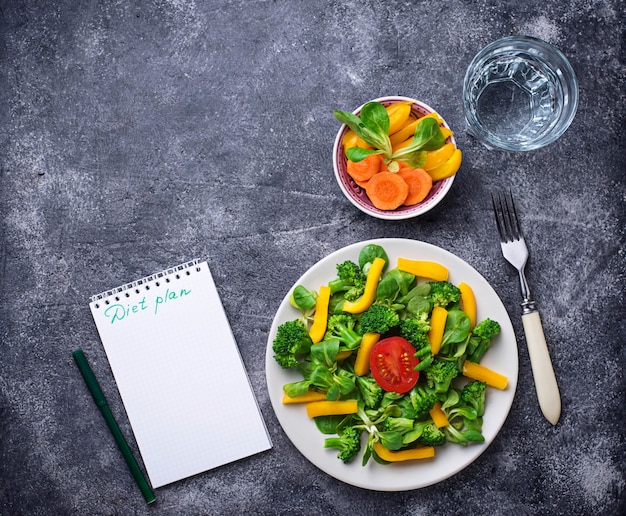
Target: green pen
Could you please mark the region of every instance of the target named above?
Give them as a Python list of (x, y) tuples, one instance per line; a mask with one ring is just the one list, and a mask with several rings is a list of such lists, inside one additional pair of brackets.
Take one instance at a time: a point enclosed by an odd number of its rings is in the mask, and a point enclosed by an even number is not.
[(109, 407), (105, 397), (95, 376), (81, 348), (72, 353), (78, 367), (82, 374), (89, 390), (96, 404), (102, 413), (107, 424), (120, 450), (128, 465), (131, 472), (143, 495), (146, 502), (149, 504), (155, 501), (155, 496), (148, 482), (142, 472)]

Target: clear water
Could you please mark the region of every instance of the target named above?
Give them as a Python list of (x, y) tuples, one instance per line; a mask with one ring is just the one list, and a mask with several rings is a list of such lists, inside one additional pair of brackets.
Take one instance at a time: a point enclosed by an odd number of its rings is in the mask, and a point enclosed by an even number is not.
[(549, 68), (545, 66), (534, 56), (522, 53), (512, 55), (496, 56), (483, 64), (480, 73), (476, 74), (469, 86), (469, 115), (474, 119), (476, 130), (486, 135), (487, 139), (523, 146), (542, 138), (543, 134), (548, 133), (559, 120), (563, 104), (563, 94), (559, 80)]

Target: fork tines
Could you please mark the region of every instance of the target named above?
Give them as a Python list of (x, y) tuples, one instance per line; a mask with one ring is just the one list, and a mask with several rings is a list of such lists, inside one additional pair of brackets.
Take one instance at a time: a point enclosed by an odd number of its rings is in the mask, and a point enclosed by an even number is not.
[(512, 193), (507, 194), (492, 194), (492, 203), (497, 226), (501, 241), (505, 242), (509, 241), (518, 240), (523, 237), (516, 208), (513, 200)]

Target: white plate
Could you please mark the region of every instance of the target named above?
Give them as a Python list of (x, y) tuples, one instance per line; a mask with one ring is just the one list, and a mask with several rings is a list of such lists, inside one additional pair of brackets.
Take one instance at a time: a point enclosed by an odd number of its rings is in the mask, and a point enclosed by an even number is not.
[(501, 324), (501, 332), (480, 363), (508, 377), (508, 387), (504, 390), (488, 388), (483, 428), (485, 442), (465, 447), (450, 443), (436, 449), (436, 456), (432, 459), (382, 465), (371, 459), (365, 467), (361, 466), (362, 452), (350, 464), (344, 464), (337, 456), (337, 450), (322, 448), (326, 436), (318, 430), (313, 420), (308, 418), (303, 405), (282, 405), (283, 384), (303, 380), (298, 371), (281, 369), (273, 357), (272, 345), (278, 325), (301, 315), (289, 303), (289, 291), (279, 307), (269, 334), (266, 355), (266, 375), (270, 398), (277, 417), (285, 433), (300, 452), (312, 463), (326, 473), (341, 481), (362, 488), (379, 491), (406, 491), (431, 485), (452, 476), (469, 465), (483, 453), (496, 436), (506, 419), (514, 398), (518, 375), (518, 353), (514, 330), (505, 308), (495, 291), (477, 271), (464, 261), (447, 251), (423, 242), (401, 239), (379, 239), (354, 244), (334, 252), (314, 265), (295, 283), (316, 290), (336, 276), (336, 265), (348, 259), (357, 262), (359, 250), (369, 243), (382, 245), (390, 260), (389, 269), (395, 268), (398, 257), (439, 262), (450, 270), (449, 281), (457, 285), (463, 281), (471, 285), (477, 300), (477, 321), (490, 317)]

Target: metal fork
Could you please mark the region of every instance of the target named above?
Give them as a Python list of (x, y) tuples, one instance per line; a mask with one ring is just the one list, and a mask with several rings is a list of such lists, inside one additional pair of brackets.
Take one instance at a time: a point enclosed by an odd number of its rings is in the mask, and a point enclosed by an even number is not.
[(524, 271), (529, 256), (528, 249), (521, 229), (512, 194), (492, 194), (492, 203), (501, 244), (502, 253), (505, 259), (518, 270), (522, 297), (522, 320), (535, 383), (536, 391), (540, 407), (547, 420), (554, 425), (558, 422), (561, 411), (561, 399), (545, 338), (539, 313), (535, 303), (532, 299)]

